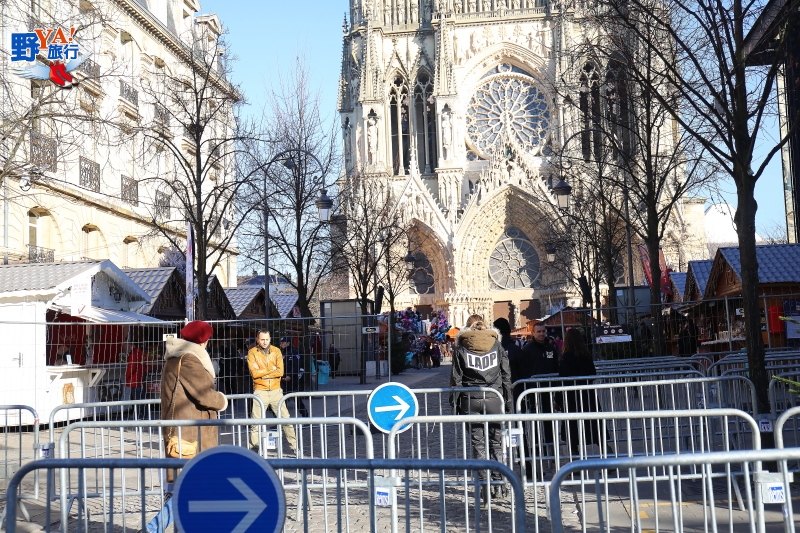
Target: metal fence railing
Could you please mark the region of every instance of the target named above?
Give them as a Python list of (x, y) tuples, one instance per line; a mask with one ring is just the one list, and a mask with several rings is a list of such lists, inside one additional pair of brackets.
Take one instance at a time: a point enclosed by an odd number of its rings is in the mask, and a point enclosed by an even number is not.
[[(6, 499), (8, 495), (8, 483), (12, 476), (26, 464), (38, 459), (41, 452), (39, 440), (39, 417), (35, 410), (29, 406), (19, 405), (2, 405), (0, 409), (0, 419), (3, 423), (0, 456), (2, 460), (0, 481), (1, 485), (0, 494), (0, 499)], [(39, 485), (37, 477), (29, 492), (18, 494), (17, 499), (20, 510), (26, 518), (31, 519), (24, 502), (26, 500), (34, 500), (39, 498)], [(30, 426), (26, 424), (22, 412), (28, 413), (34, 422)], [(5, 519), (7, 510), (4, 508), (0, 517), (0, 528)]]
[[(286, 515), (296, 517), (284, 523), (284, 531), (307, 531), (319, 529), (346, 533), (390, 531), (410, 533), (414, 531), (504, 531), (522, 533), (526, 531), (526, 512), (524, 492), (517, 477), (505, 465), (490, 461), (480, 461), (328, 459), (269, 459), (268, 463), (282, 479), (292, 481), (282, 486), (286, 501)], [(33, 472), (44, 472), (47, 480), (54, 480), (57, 472), (66, 470), (72, 478), (89, 481), (94, 474), (107, 479), (107, 492), (98, 500), (84, 497), (85, 485), (79, 486), (74, 509), (63, 518), (59, 528), (61, 532), (103, 530), (124, 532), (144, 530), (147, 523), (164, 504), (164, 497), (141, 490), (135, 493), (119, 490), (132, 479), (144, 477), (147, 472), (185, 467), (186, 461), (178, 459), (96, 459), (74, 460), (51, 459), (26, 464), (9, 483), (9, 533), (20, 532), (16, 519), (17, 494), (28, 482)], [(56, 504), (47, 501), (38, 518), (40, 524), (54, 524), (61, 513)], [(438, 477), (439, 483), (435, 486), (417, 487), (411, 482), (420, 470)], [(508, 488), (508, 497), (494, 497), (483, 477), (489, 472), (494, 485)], [(361, 487), (344, 482), (352, 471), (362, 472), (366, 481)], [(381, 472), (392, 472), (392, 478), (382, 477)], [(386, 493), (387, 498), (376, 497)]]
[[(607, 459), (587, 459), (565, 465), (555, 476), (549, 489), (550, 509), (553, 533), (561, 533), (566, 530), (596, 531), (602, 533), (626, 531), (635, 532), (650, 531), (654, 533), (684, 531), (748, 531), (752, 533), (795, 533), (795, 524), (800, 519), (794, 505), (797, 494), (791, 487), (792, 475), (786, 467), (786, 461), (800, 461), (800, 448), (767, 450), (737, 451)], [(629, 472), (630, 484), (610, 486), (618, 472)], [(638, 472), (658, 471), (664, 474), (657, 480), (638, 477)], [(778, 472), (765, 472), (761, 467), (769, 462), (778, 463)], [(580, 481), (580, 490), (575, 494), (573, 480)], [(737, 505), (736, 498), (743, 498), (741, 505)]]

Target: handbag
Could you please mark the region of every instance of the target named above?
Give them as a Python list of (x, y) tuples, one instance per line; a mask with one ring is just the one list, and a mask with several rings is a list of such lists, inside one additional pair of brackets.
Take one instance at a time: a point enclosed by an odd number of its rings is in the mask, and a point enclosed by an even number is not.
[[(175, 427), (171, 427), (169, 431), (170, 434), (165, 448), (166, 456), (174, 458), (184, 458), (189, 459), (197, 455), (198, 447), (198, 441), (189, 441), (181, 439), (176, 435), (172, 435)], [(172, 395), (170, 418), (174, 420), (175, 402), (175, 395), (180, 379), (180, 373), (183, 356), (180, 357), (176, 380)]]

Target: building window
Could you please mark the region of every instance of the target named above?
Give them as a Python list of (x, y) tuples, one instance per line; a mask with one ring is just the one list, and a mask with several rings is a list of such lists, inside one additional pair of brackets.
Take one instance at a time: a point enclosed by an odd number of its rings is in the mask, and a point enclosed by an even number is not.
[(389, 93), (391, 138), (392, 148), (392, 166), (394, 175), (404, 175), (408, 170), (410, 162), (409, 113), (408, 106), (409, 102), (408, 87), (404, 78), (397, 76), (392, 85)]
[(433, 294), (435, 291), (435, 282), (432, 265), (423, 252), (414, 253), (415, 260), (409, 283), (410, 294)]
[(611, 131), (615, 132), (620, 140), (622, 151), (627, 156), (632, 155), (633, 145), (631, 131), (631, 120), (628, 93), (627, 74), (623, 62), (618, 59), (612, 59), (609, 64), (605, 88), (606, 114)]
[(534, 288), (538, 286), (540, 266), (538, 254), (527, 236), (515, 227), (509, 227), (501, 237), (490, 257), (489, 270), (490, 288), (494, 290)]
[(138, 181), (132, 178), (123, 175), (121, 178), (121, 200), (133, 206), (138, 206)]
[(430, 76), (427, 72), (422, 72), (418, 75), (414, 91), (414, 121), (412, 125), (415, 132), (417, 153), (417, 158), (422, 172), (428, 174), (433, 172), (437, 163), (437, 150), (435, 108), (435, 101), (433, 95), (433, 83)]
[(158, 191), (160, 192), (156, 192), (154, 206), (154, 215), (157, 221), (169, 220), (171, 214), (170, 205), (170, 199), (168, 194)]
[(580, 86), (579, 105), (582, 123), (581, 144), (584, 161), (591, 161), (594, 154), (594, 160), (601, 160), (601, 136), (600, 125), (601, 115), (599, 74), (592, 63), (586, 63), (580, 78)]
[(33, 211), (28, 211), (28, 244), (34, 247), (38, 246), (38, 222), (39, 216)]
[(497, 67), (497, 72), (485, 78), (470, 100), (467, 111), (467, 138), (468, 148), (480, 158), (487, 159), (497, 150), (505, 151), (506, 146), (501, 146), (503, 140), (507, 139), (523, 150), (538, 155), (545, 153), (550, 133), (550, 113), (548, 104), (543, 92), (539, 90), (533, 78), (523, 71), (507, 64), (502, 64)]
[(131, 85), (120, 79), (120, 96), (126, 100), (130, 103), (135, 107), (138, 107), (138, 91)]
[(82, 155), (79, 159), (79, 183), (81, 187), (91, 190), (95, 192), (100, 192), (100, 164), (84, 157)]

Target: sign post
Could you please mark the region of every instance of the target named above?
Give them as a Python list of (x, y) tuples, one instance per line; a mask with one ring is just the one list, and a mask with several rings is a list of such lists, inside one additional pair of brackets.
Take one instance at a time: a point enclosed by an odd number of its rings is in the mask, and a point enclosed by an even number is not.
[(175, 491), (175, 516), (177, 529), (186, 533), (196, 533), (212, 531), (220, 533), (277, 533), (282, 530), (285, 518), (285, 495), (280, 480), (270, 465), (254, 452), (238, 446), (218, 446), (203, 452), (189, 462), (178, 478)]

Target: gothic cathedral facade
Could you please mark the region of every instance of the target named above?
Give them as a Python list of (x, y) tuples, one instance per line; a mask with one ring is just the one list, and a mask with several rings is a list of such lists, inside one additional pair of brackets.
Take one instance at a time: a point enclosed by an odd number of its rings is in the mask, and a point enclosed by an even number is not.
[(553, 186), (560, 180), (550, 157), (565, 137), (566, 105), (556, 93), (554, 80), (560, 79), (559, 49), (567, 34), (578, 30), (571, 19), (541, 0), (350, 0), (349, 22), (345, 20), (339, 100), (345, 173), (361, 173), (386, 182), (411, 226), (409, 243), (416, 260), (408, 291), (398, 299), (397, 306), (412, 305), (423, 311), (445, 309), (454, 325), (460, 326), (474, 312), (491, 319), (506, 316), (515, 328), (551, 312), (554, 306), (576, 303), (577, 294), (548, 267), (546, 245), (559, 216)]

